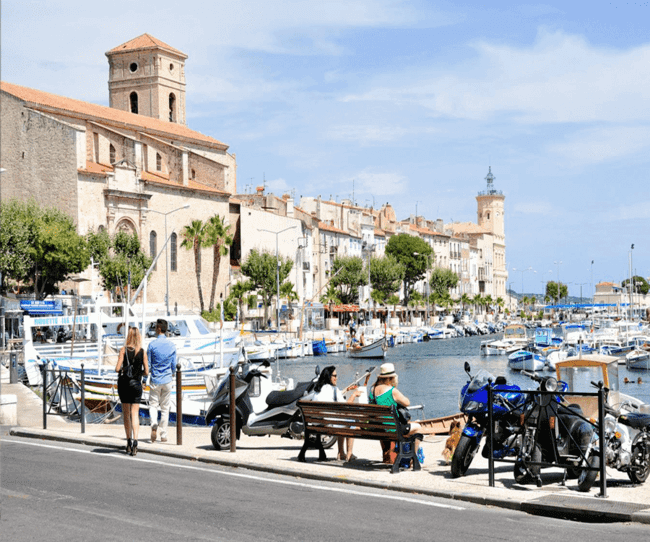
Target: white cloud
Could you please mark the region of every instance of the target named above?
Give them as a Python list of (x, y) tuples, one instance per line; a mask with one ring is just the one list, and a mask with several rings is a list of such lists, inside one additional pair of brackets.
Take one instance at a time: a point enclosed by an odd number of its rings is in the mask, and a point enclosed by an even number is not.
[(399, 194), (405, 192), (408, 188), (408, 180), (403, 175), (393, 172), (375, 172), (369, 169), (362, 171), (354, 177), (356, 185), (359, 193), (368, 193), (377, 196), (387, 196)]
[(552, 153), (562, 157), (569, 163), (574, 165), (595, 164), (615, 160), (640, 153), (647, 154), (650, 149), (650, 126), (604, 126), (580, 130), (567, 136), (564, 141), (549, 145), (548, 150)]
[[(470, 45), (477, 54), (472, 60), (452, 66), (445, 65), (428, 69), (407, 69), (407, 73), (383, 75), (368, 85), (368, 90), (345, 96), (344, 101), (386, 101), (415, 103), (430, 110), (436, 116), (485, 120), (506, 114), (523, 123), (559, 123), (605, 121), (624, 122), (650, 119), (650, 103), (647, 99), (646, 90), (650, 85), (650, 44), (622, 50), (591, 45), (583, 37), (541, 29), (535, 42), (530, 48), (479, 41)], [(394, 85), (394, 81), (408, 81)]]
[(619, 206), (612, 209), (604, 213), (603, 221), (643, 220), (650, 219), (650, 201), (646, 200)]

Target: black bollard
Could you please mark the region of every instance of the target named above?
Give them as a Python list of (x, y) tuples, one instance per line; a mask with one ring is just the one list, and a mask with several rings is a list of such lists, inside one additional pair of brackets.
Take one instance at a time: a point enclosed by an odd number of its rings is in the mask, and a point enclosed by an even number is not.
[(176, 417), (176, 423), (177, 445), (182, 445), (182, 377), (181, 368), (180, 364), (177, 364), (176, 377), (176, 402), (177, 406)]
[(230, 446), (230, 450), (232, 453), (236, 452), (236, 390), (235, 371), (235, 367), (231, 365), (230, 370), (230, 438), (231, 442)]
[(47, 363), (42, 368), (42, 379), (43, 387), (42, 391), (43, 407), (43, 430), (47, 429)]
[(81, 418), (81, 434), (85, 433), (85, 372), (84, 365), (82, 362), (81, 367), (81, 390), (80, 388), (81, 396), (80, 414)]

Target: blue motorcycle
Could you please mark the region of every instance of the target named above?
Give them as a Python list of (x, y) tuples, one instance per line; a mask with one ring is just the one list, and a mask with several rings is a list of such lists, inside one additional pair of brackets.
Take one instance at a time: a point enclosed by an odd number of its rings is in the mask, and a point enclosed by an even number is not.
[(455, 478), (465, 475), (480, 445), (483, 436), (488, 437), (482, 453), (484, 457), (489, 457), (490, 451), (489, 447), (488, 398), (488, 384), (493, 383), (493, 457), (497, 459), (517, 455), (520, 429), (519, 422), (523, 406), (526, 402), (526, 394), (519, 393), (520, 389), (517, 385), (508, 384), (505, 378), (501, 376), (496, 378), (483, 368), (474, 376), (470, 374), (471, 369), (469, 363), (465, 362), (465, 371), (470, 379), (460, 392), (459, 405), (460, 411), (469, 417), (451, 460), (451, 475)]

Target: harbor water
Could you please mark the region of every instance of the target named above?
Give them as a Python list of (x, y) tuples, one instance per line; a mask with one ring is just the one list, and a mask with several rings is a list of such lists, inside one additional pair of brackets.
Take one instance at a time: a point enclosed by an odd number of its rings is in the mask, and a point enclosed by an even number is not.
[[(528, 377), (508, 368), (507, 356), (480, 356), (479, 351), (481, 341), (500, 337), (500, 335), (473, 336), (399, 345), (388, 349), (385, 359), (351, 359), (345, 353), (294, 359), (281, 359), (277, 362), (282, 376), (301, 382), (313, 378), (316, 365), (323, 367), (334, 364), (337, 368), (339, 388), (343, 389), (353, 381), (357, 373), (361, 376), (368, 367), (377, 367), (369, 383), (374, 382), (381, 363), (390, 362), (394, 364), (399, 377), (399, 389), (411, 400), (411, 404), (420, 404), (424, 406), (423, 418), (432, 418), (458, 412), (458, 399), (461, 388), (468, 380), (463, 368), (465, 360), (470, 363), (473, 374), (482, 368), (497, 376), (502, 375), (523, 389), (536, 389), (535, 383)], [(628, 371), (624, 365), (619, 365), (619, 379), (621, 391), (646, 403), (650, 403), (650, 371)], [(632, 382), (623, 384), (625, 376)], [(643, 382), (637, 385), (639, 376)]]

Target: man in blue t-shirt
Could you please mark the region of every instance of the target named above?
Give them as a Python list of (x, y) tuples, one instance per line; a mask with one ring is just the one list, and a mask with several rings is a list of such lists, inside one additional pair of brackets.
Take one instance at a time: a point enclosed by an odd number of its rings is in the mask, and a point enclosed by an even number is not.
[(158, 319), (156, 323), (156, 334), (157, 338), (150, 343), (147, 350), (151, 378), (150, 382), (149, 405), (151, 424), (151, 441), (155, 442), (158, 435), (158, 408), (161, 412), (160, 427), (160, 438), (162, 442), (167, 442), (167, 432), (171, 395), (172, 382), (177, 363), (176, 358), (176, 346), (165, 336), (168, 326), (167, 320)]

